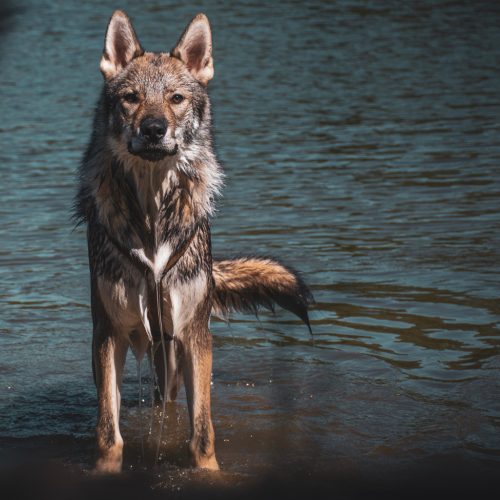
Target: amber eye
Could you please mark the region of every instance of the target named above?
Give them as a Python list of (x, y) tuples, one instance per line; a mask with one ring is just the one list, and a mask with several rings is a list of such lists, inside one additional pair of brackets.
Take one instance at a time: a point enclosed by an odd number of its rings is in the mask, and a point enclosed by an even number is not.
[(137, 101), (137, 96), (133, 93), (129, 93), (124, 96), (124, 100), (129, 103), (133, 103)]
[(177, 104), (181, 103), (184, 99), (184, 97), (183, 96), (179, 94), (174, 94), (176, 95), (173, 95), (172, 99), (171, 99), (173, 103)]

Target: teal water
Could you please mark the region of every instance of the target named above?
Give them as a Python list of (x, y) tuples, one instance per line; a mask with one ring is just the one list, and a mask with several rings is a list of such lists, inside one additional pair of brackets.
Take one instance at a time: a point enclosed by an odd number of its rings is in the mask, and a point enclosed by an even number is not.
[[(89, 471), (93, 465), (96, 394), (92, 379), (90, 297), (85, 231), (74, 229), (68, 217), (75, 187), (75, 172), (90, 132), (93, 110), (102, 81), (99, 64), (106, 25), (115, 7), (127, 11), (146, 50), (169, 51), (191, 18), (200, 11), (208, 16), (213, 29), (215, 75), (210, 87), (215, 119), (215, 140), (228, 179), (212, 225), (214, 253), (245, 252), (269, 253), (302, 271), (316, 298), (311, 321), (316, 343), (314, 350), (306, 327), (286, 312), (260, 314), (263, 331), (255, 318), (236, 315), (232, 321), (236, 347), (225, 324), (213, 318), (214, 353), (212, 405), (217, 455), (226, 477), (247, 477), (308, 466), (309, 470), (382, 474), (453, 460), (495, 470), (500, 466), (500, 309), (499, 296), (500, 196), (500, 8), (496, 2), (253, 2), (136, 3), (50, 1), (23, 2), (0, 37), (0, 201), (0, 452), (3, 462), (30, 454), (57, 461), (75, 471)], [(188, 417), (184, 391), (177, 403), (169, 405), (158, 473), (164, 488), (193, 479), (187, 468)], [(130, 355), (125, 376), (122, 417), (125, 469), (142, 467), (135, 360)], [(148, 383), (146, 363), (143, 368), (144, 395)]]

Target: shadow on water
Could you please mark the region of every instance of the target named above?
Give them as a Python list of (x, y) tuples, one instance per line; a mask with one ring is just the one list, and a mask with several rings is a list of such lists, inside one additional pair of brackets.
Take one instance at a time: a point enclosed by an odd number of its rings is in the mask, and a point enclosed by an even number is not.
[(0, 3), (0, 35), (5, 35), (9, 33), (15, 27), (15, 23), (13, 19), (14, 14), (18, 14), (22, 13), (22, 8), (10, 0), (2, 0)]
[(159, 482), (153, 471), (126, 472), (114, 477), (104, 477), (84, 475), (57, 464), (34, 460), (2, 464), (0, 475), (0, 486), (3, 498), (7, 500), (25, 498), (56, 499), (101, 499), (118, 498), (123, 500), (140, 498), (147, 499), (173, 498), (178, 499), (202, 497), (208, 499), (231, 499), (236, 496), (243, 499), (263, 498), (268, 499), (288, 499), (311, 498), (325, 499), (420, 498), (438, 499), (443, 498), (497, 498), (499, 481), (494, 475), (453, 456), (435, 458), (424, 465), (418, 464), (410, 470), (403, 470), (390, 480), (372, 475), (348, 474), (332, 471), (321, 473), (309, 471), (308, 464), (303, 464), (291, 474), (275, 476), (266, 474), (258, 478), (238, 477), (229, 478), (220, 473), (204, 472), (188, 473), (189, 478), (171, 478), (167, 485)]

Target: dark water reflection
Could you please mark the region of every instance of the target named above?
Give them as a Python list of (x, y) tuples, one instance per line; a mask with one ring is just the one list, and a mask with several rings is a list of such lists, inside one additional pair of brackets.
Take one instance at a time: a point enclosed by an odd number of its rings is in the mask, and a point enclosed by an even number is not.
[[(96, 397), (91, 374), (89, 284), (84, 231), (73, 231), (68, 216), (74, 190), (74, 173), (89, 134), (94, 103), (101, 83), (99, 63), (106, 24), (115, 7), (127, 10), (147, 50), (169, 50), (194, 13), (207, 13), (214, 33), (215, 78), (210, 86), (215, 113), (215, 137), (228, 180), (212, 230), (215, 252), (248, 251), (270, 253), (301, 269), (317, 297), (312, 322), (317, 347), (313, 349), (306, 328), (287, 313), (260, 314), (263, 330), (255, 319), (239, 316), (233, 320), (236, 348), (226, 325), (213, 318), (214, 358), (212, 399), (217, 451), (226, 478), (288, 470), (305, 462), (314, 471), (353, 471), (388, 474), (447, 456), (494, 470), (500, 463), (500, 390), (499, 222), (500, 10), (497, 2), (343, 2), (198, 2), (194, 5), (151, 1), (139, 8), (137, 2), (28, 2), (12, 15), (13, 28), (2, 36), (0, 155), (0, 297), (2, 312), (0, 319), (0, 444), (3, 461), (24, 453), (51, 457), (77, 470), (92, 468)], [(187, 471), (188, 410), (183, 395), (168, 411), (159, 484), (187, 484), (195, 474)], [(130, 358), (125, 376), (123, 417), (126, 468), (139, 467), (141, 450), (135, 365)]]

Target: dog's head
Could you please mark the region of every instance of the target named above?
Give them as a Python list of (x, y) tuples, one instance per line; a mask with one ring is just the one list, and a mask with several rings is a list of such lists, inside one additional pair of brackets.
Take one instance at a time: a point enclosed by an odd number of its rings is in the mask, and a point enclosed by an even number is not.
[(141, 47), (130, 20), (124, 12), (118, 10), (113, 15), (108, 26), (100, 68), (105, 78), (104, 103), (104, 114), (112, 137), (131, 154), (155, 163), (169, 156), (173, 156), (190, 144), (201, 131), (208, 105), (207, 84), (213, 75), (212, 40), (208, 19), (202, 14), (197, 15), (188, 26), (174, 49), (169, 53), (147, 53)]

